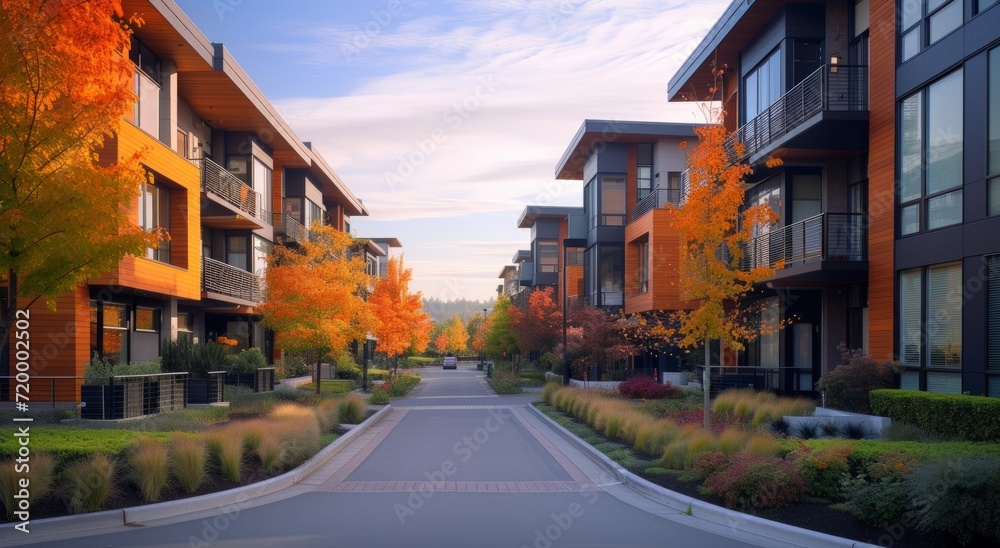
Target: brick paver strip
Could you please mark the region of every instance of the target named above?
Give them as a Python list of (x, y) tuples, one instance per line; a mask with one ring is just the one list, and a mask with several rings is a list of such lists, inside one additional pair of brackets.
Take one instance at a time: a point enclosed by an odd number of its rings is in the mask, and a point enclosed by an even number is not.
[(574, 481), (582, 483), (589, 482), (589, 478), (545, 437), (529, 421), (519, 408), (511, 407), (510, 409), (513, 415), (536, 440), (553, 458), (567, 473)]

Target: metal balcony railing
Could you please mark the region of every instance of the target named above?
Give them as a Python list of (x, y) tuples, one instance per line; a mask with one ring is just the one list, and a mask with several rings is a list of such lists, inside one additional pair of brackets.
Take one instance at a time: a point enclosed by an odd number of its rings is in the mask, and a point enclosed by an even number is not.
[(746, 271), (761, 267), (774, 267), (781, 265), (786, 268), (813, 260), (838, 261), (866, 261), (867, 251), (866, 247), (867, 237), (863, 214), (823, 213), (752, 239), (748, 244), (740, 264), (740, 269)]
[[(824, 65), (805, 78), (765, 110), (737, 130), (724, 144), (730, 159), (734, 161), (749, 157), (798, 127), (812, 116), (823, 111), (868, 111), (868, 67), (864, 65)], [(743, 144), (742, 156), (737, 154), (737, 144)]]
[(680, 206), (682, 194), (682, 189), (663, 189), (656, 187), (646, 196), (633, 207), (629, 214), (628, 222), (633, 222), (654, 209), (665, 207), (668, 203), (676, 206)]
[(285, 235), (287, 243), (296, 243), (300, 244), (309, 240), (309, 229), (288, 213), (275, 213), (273, 225), (279, 228), (280, 232)]
[(260, 278), (255, 274), (214, 259), (202, 257), (202, 286), (204, 291), (223, 295), (257, 303), (262, 302), (263, 298), (262, 284)]
[(242, 211), (255, 218), (266, 221), (268, 213), (262, 207), (264, 203), (260, 194), (233, 174), (208, 158), (191, 160), (201, 168), (201, 186), (203, 191), (210, 192)]

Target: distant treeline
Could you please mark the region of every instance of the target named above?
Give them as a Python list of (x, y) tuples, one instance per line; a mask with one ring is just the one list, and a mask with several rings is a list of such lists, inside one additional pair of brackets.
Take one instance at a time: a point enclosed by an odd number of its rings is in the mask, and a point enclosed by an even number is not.
[(491, 299), (488, 301), (470, 300), (464, 299), (444, 301), (434, 298), (429, 299), (424, 299), (423, 304), (424, 310), (430, 314), (432, 320), (436, 323), (445, 323), (451, 320), (457, 313), (464, 323), (465, 323), (477, 313), (481, 314), (484, 309), (492, 311), (495, 299)]

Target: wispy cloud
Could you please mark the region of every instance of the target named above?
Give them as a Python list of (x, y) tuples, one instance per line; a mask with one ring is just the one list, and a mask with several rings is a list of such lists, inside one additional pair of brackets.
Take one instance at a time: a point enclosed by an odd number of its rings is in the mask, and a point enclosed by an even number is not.
[[(427, 218), (455, 218), (452, 234), (405, 234), (416, 285), (428, 291), (440, 291), (442, 286), (429, 280), (446, 271), (469, 282), (471, 296), (487, 296), (497, 285), (482, 275), (498, 271), (517, 247), (512, 246), (500, 262), (468, 268), (459, 257), (449, 262), (423, 260), (421, 246), (462, 235), (462, 223), (479, 212), (507, 212), (509, 219), (531, 202), (580, 203), (580, 197), (552, 191), (570, 187), (553, 181), (554, 166), (585, 118), (701, 122), (700, 112), (692, 105), (666, 103), (666, 83), (708, 29), (728, 2), (551, 0), (455, 0), (429, 14), (424, 4), (404, 2), (401, 13), (381, 26), (351, 56), (345, 56), (345, 44), (352, 46), (367, 22), (338, 25), (297, 21), (290, 24), (296, 40), (261, 46), (273, 50), (294, 51), (299, 61), (343, 71), (350, 66), (380, 66), (382, 75), (359, 83), (348, 96), (287, 98), (276, 102), (298, 134), (322, 147), (332, 165), (372, 212), (371, 219), (356, 219), (353, 225), (366, 233), (382, 233), (380, 222)], [(497, 234), (509, 235), (509, 227), (497, 227)]]

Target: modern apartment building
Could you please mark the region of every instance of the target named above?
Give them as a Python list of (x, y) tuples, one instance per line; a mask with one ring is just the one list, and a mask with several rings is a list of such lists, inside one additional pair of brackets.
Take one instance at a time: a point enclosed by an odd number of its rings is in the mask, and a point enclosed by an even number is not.
[(687, 303), (680, 303), (677, 287), (677, 238), (670, 226), (670, 212), (663, 208), (669, 203), (678, 204), (681, 196), (683, 172), (686, 168), (686, 157), (680, 143), (694, 140), (693, 126), (689, 124), (585, 120), (556, 167), (556, 179), (580, 180), (584, 182), (584, 214), (586, 224), (582, 238), (584, 272), (583, 289), (587, 304), (615, 312), (623, 310), (627, 313), (685, 308)]
[[(741, 157), (755, 168), (748, 180), (747, 204), (769, 203), (781, 217), (777, 224), (757, 229), (743, 266), (769, 265), (782, 267), (752, 297), (762, 305), (761, 322), (792, 321), (788, 328), (761, 336), (738, 360), (740, 365), (781, 370), (766, 373), (766, 385), (789, 390), (808, 390), (816, 379), (839, 364), (838, 343), (869, 351), (876, 359), (899, 359), (908, 367), (901, 377), (901, 388), (1000, 396), (1000, 244), (1000, 178), (1000, 125), (1000, 12), (989, 0), (926, 1), (852, 0), (811, 3), (766, 1), (733, 2), (669, 84), (669, 100), (683, 101), (707, 91), (713, 65), (728, 67), (722, 93), (727, 111), (724, 123), (745, 146)], [(779, 168), (764, 165), (771, 156), (782, 160)]]
[[(94, 352), (120, 362), (135, 362), (159, 357), (161, 342), (183, 338), (202, 342), (222, 336), (237, 340), (239, 347), (258, 347), (269, 357), (273, 351), (270, 335), (261, 327), (258, 307), (267, 296), (263, 281), (267, 257), (276, 242), (292, 244), (307, 237), (309, 224), (316, 220), (348, 231), (350, 217), (367, 215), (366, 209), (309, 143), (302, 143), (222, 44), (210, 42), (176, 4), (168, 0), (124, 0), (125, 13), (142, 13), (145, 24), (135, 30), (130, 55), (135, 64), (134, 82), (137, 99), (134, 111), (100, 153), (100, 162), (111, 163), (145, 148), (144, 165), (150, 176), (130, 214), (133, 221), (149, 229), (165, 227), (172, 239), (138, 257), (126, 257), (110, 272), (59, 297), (55, 313), (43, 305), (32, 307), (32, 337), (51, 345), (37, 355), (34, 375), (78, 377)], [(7, 371), (6, 351), (0, 370)]]
[[(568, 294), (577, 295), (582, 294), (582, 281), (583, 269), (578, 257), (570, 255), (579, 251), (563, 249), (568, 238), (581, 238), (586, 234), (583, 229), (585, 221), (582, 207), (538, 206), (527, 206), (521, 214), (518, 221), (518, 228), (526, 228), (531, 230), (531, 269), (527, 279), (522, 278), (522, 284), (533, 290), (549, 287), (553, 289), (556, 302), (561, 303), (566, 293), (564, 286), (571, 288)], [(564, 272), (564, 261), (568, 263)]]

